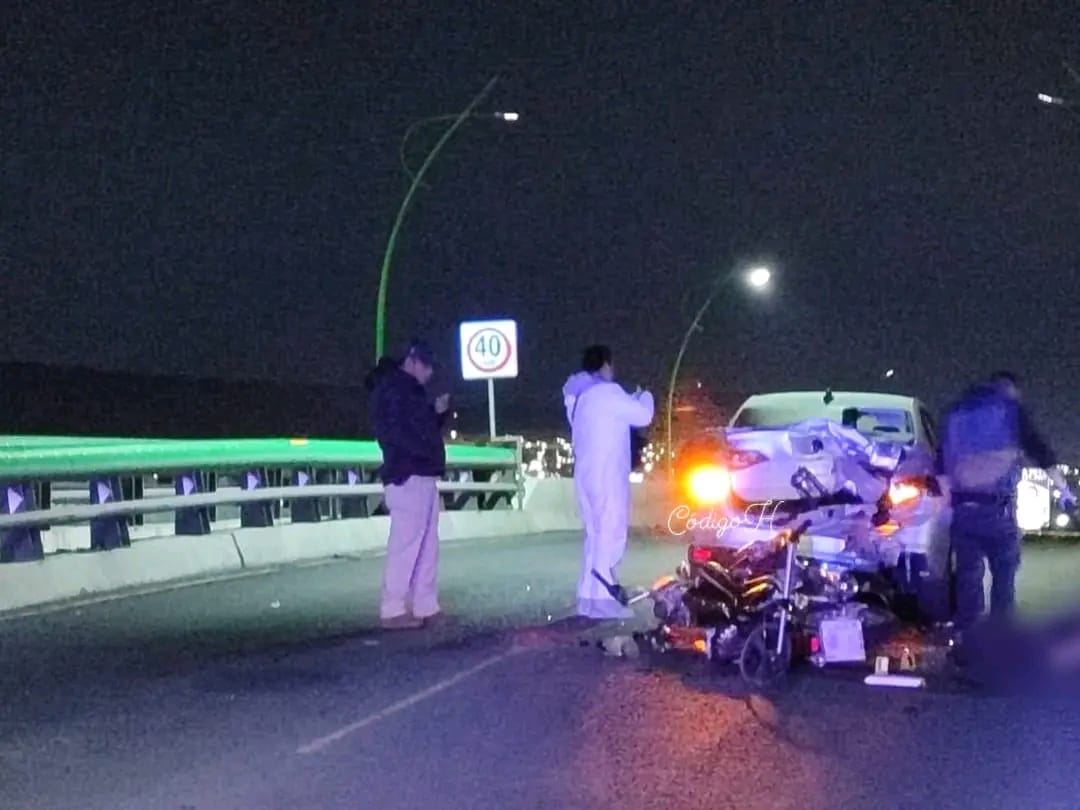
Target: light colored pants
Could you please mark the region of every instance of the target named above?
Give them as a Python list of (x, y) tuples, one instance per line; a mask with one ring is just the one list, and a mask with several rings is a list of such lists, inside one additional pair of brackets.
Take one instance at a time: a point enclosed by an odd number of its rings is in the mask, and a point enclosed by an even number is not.
[(439, 613), (437, 577), (439, 543), (438, 528), (440, 501), (436, 478), (412, 476), (400, 485), (386, 485), (385, 500), (391, 520), (383, 582), (380, 615), (384, 620), (407, 614), (411, 605), (413, 615), (420, 619)]
[(618, 487), (591, 486), (578, 479), (576, 486), (578, 506), (584, 530), (583, 565), (577, 588), (577, 612), (579, 616), (597, 619), (625, 619), (634, 615), (632, 610), (616, 601), (592, 573), (594, 569), (609, 582), (618, 582), (617, 569), (624, 555), (627, 544), (629, 512), (629, 493), (620, 491)]

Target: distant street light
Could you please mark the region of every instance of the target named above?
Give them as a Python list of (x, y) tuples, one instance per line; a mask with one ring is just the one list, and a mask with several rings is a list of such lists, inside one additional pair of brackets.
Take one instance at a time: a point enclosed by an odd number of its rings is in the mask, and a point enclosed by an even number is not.
[(423, 177), (440, 152), (466, 120), (473, 118), (494, 117), (507, 122), (517, 121), (519, 116), (516, 112), (503, 112), (486, 115), (475, 114), (475, 110), (498, 81), (499, 76), (494, 76), (462, 112), (458, 114), (425, 118), (411, 125), (402, 140), (402, 156), (409, 137), (419, 126), (437, 121), (452, 120), (451, 124), (429, 152), (415, 175), (399, 209), (388, 238), (381, 268), (376, 308), (375, 353), (377, 362), (384, 353), (386, 304), (391, 261), (398, 235), (408, 209), (421, 183)]
[(765, 287), (770, 283), (771, 277), (771, 272), (769, 268), (765, 267), (756, 267), (747, 273), (747, 280), (750, 285), (757, 289), (761, 289)]
[[(674, 397), (679, 370), (690, 340), (693, 334), (700, 330), (700, 322), (716, 296), (729, 280), (739, 274), (727, 273), (716, 278), (712, 290), (696, 314), (685, 334), (673, 366), (668, 390), (666, 420), (666, 439), (668, 470), (670, 476), (674, 472), (672, 419), (674, 407)], [(751, 269), (742, 275), (743, 280), (752, 288), (759, 291), (767, 289), (771, 282), (772, 274), (769, 268), (760, 266)]]
[[(427, 125), (449, 121), (455, 121), (460, 117), (459, 113), (450, 114), (427, 117), (416, 121), (409, 126), (402, 138), (399, 149), (400, 161), (403, 169), (411, 181), (415, 179), (413, 173), (408, 164), (407, 149), (410, 139), (417, 130)], [(470, 119), (495, 119), (499, 121), (511, 123), (516, 122), (521, 118), (518, 112), (496, 112), (494, 113), (471, 113), (465, 118)]]
[(1055, 96), (1043, 93), (1039, 93), (1036, 98), (1039, 102), (1048, 106), (1058, 107), (1074, 113), (1080, 113), (1080, 109), (1076, 103), (1070, 99), (1059, 96)]

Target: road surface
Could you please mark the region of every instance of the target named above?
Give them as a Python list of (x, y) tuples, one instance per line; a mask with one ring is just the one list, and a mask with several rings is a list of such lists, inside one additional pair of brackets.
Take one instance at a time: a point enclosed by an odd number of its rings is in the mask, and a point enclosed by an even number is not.
[[(730, 678), (709, 673), (699, 661), (614, 660), (578, 643), (579, 634), (557, 622), (569, 609), (579, 558), (578, 537), (552, 535), (446, 546), (442, 552), (444, 607), (460, 619), (450, 627), (394, 636), (374, 631), (381, 560), (366, 558), (302, 567), (1, 621), (0, 806), (12, 810), (149, 810), (481, 808), (924, 808), (1080, 807), (1080, 732), (1075, 705), (1056, 700), (992, 696), (956, 690), (872, 690), (853, 679), (810, 672), (770, 699), (749, 695)], [(1029, 549), (1021, 584), (1022, 598), (1031, 610), (1060, 603), (1080, 576), (1080, 551), (1060, 545)], [(683, 550), (678, 544), (652, 540), (633, 543), (623, 581), (641, 582), (671, 569)]]

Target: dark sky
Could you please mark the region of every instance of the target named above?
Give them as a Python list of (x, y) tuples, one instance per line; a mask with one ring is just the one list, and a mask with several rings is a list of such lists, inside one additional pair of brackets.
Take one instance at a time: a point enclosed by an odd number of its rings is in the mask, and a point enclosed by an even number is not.
[[(589, 340), (613, 344), (624, 383), (660, 386), (704, 287), (717, 272), (762, 259), (776, 268), (776, 289), (764, 300), (734, 287), (711, 311), (687, 358), (687, 370), (718, 391), (832, 386), (905, 390), (940, 406), (975, 376), (1004, 365), (1023, 373), (1036, 415), (1059, 445), (1080, 452), (1079, 398), (1080, 117), (1036, 103), (1037, 91), (1080, 94), (1056, 54), (1080, 57), (1073, 3), (910, 2), (578, 3), (104, 2), (8, 0), (4, 5), (0, 116), (4, 359), (83, 364), (110, 369), (334, 382), (359, 378), (371, 363), (377, 272), (390, 225), (407, 184), (397, 156), (402, 133), (416, 118), (459, 111), (498, 69), (503, 77), (483, 109), (520, 111), (518, 124), (471, 121), (441, 156), (403, 229), (389, 296), (392, 342), (419, 332), (438, 345), (455, 373), (457, 322), (472, 317), (509, 316), (520, 322), (522, 376), (499, 386), (508, 401), (558, 404), (557, 390)], [(439, 132), (425, 129), (412, 141), (414, 166)], [(456, 397), (482, 397), (484, 385), (449, 380)]]

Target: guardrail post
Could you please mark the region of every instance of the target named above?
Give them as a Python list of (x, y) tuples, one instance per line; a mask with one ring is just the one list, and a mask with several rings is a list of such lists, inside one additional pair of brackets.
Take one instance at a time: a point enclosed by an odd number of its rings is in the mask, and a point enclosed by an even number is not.
[[(218, 473), (215, 471), (210, 471), (205, 474), (205, 488), (207, 492), (216, 492), (218, 483)], [(213, 505), (207, 508), (209, 518), (211, 525), (218, 521), (218, 507)]]
[[(274, 468), (266, 471), (261, 480), (261, 485), (276, 488), (281, 487), (285, 485), (285, 470), (278, 468)], [(283, 502), (279, 500), (275, 500), (270, 505), (270, 512), (272, 521), (279, 521), (282, 517)]]
[[(126, 518), (118, 516), (95, 518), (90, 521), (91, 550), (110, 550), (130, 546), (130, 537)], [(103, 505), (110, 502), (122, 501), (123, 497), (119, 480), (114, 478), (93, 480), (89, 484), (90, 496), (90, 503), (94, 505)]]
[[(192, 536), (209, 534), (211, 529), (209, 510), (205, 507), (192, 507), (176, 510), (174, 522), (174, 533), (179, 536)], [(202, 492), (206, 489), (202, 473), (195, 471), (178, 475), (175, 479), (175, 493), (179, 496), (186, 496)]]
[(524, 442), (524, 436), (517, 436), (515, 439), (515, 463), (514, 478), (517, 485), (517, 509), (524, 510), (525, 492)]
[[(26, 562), (40, 560), (45, 557), (39, 529), (35, 527), (26, 527), (6, 530), (0, 533), (0, 563)], [(0, 486), (0, 510), (3, 514), (12, 515), (34, 510), (34, 488), (31, 484), (11, 482)]]
[[(326, 497), (317, 499), (318, 508), (320, 516), (327, 519), (333, 520), (337, 518), (337, 506), (334, 498)], [(336, 483), (338, 478), (337, 471), (331, 469), (321, 468), (314, 471), (315, 483), (319, 485), (332, 485)]]
[[(141, 474), (123, 478), (120, 482), (120, 498), (127, 501), (136, 500), (140, 500), (143, 498), (144, 486), (143, 476)], [(141, 512), (130, 516), (131, 525), (140, 526), (144, 525), (144, 516)]]
[[(250, 502), (241, 504), (240, 510), (241, 514), (241, 528), (256, 528), (269, 527), (274, 525), (271, 502)], [(245, 473), (243, 487), (244, 491), (253, 491), (260, 488), (265, 488), (265, 474), (259, 470), (252, 470)]]
[[(290, 499), (290, 515), (292, 523), (319, 523), (321, 518), (319, 507), (319, 500), (315, 498), (302, 498), (298, 499)], [(292, 482), (294, 486), (303, 487), (311, 485), (313, 478), (312, 470), (297, 470), (292, 473)]]
[[(366, 496), (356, 496), (354, 497), (341, 497), (340, 502), (340, 511), (342, 519), (363, 518), (369, 516), (369, 504)], [(348, 485), (355, 485), (362, 482), (363, 478), (359, 470), (350, 469), (345, 471), (341, 477)]]
[[(38, 481), (33, 484), (36, 508), (46, 510), (51, 508), (51, 481)], [(48, 525), (43, 525), (38, 527), (40, 531), (47, 531), (51, 527)]]

